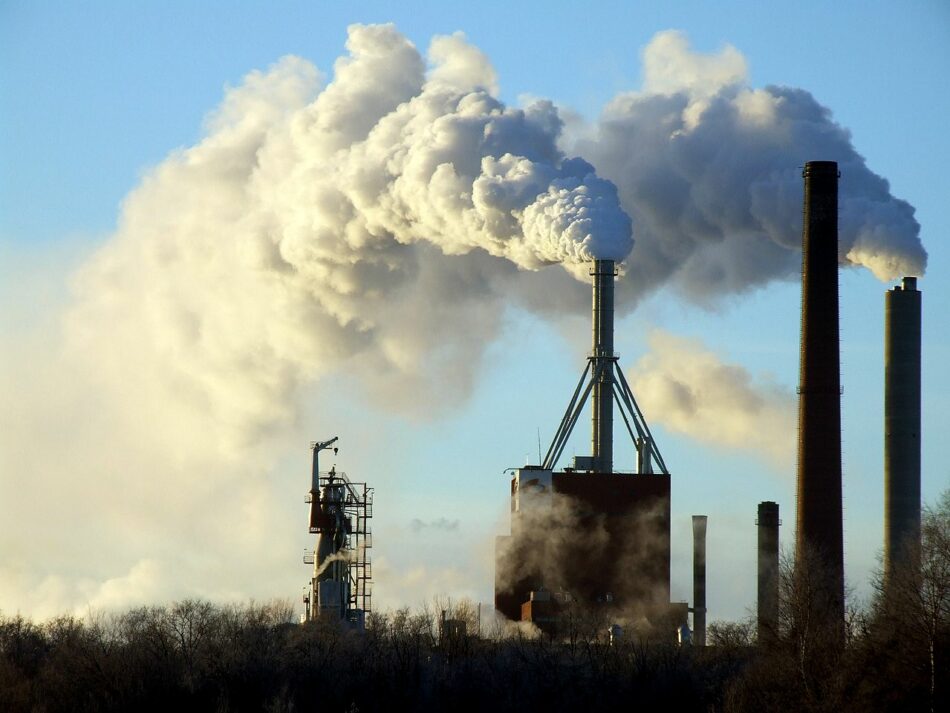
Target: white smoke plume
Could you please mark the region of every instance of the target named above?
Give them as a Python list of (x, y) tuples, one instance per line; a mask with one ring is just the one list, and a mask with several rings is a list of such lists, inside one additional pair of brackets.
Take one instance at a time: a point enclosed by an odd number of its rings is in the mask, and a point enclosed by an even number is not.
[(665, 500), (641, 501), (624, 515), (593, 513), (589, 504), (568, 495), (529, 488), (521, 490), (519, 511), (511, 514), (511, 535), (498, 538), (496, 545), (496, 584), (506, 593), (543, 589), (579, 600), (591, 596), (605, 596), (607, 592), (592, 589), (606, 584), (615, 601), (612, 616), (622, 613), (624, 617), (640, 617), (655, 605), (667, 606), (668, 602), (669, 502)]
[(538, 494), (528, 492), (521, 495), (523, 505), (517, 516), (512, 515), (512, 536), (498, 539), (496, 580), (504, 587), (514, 587), (527, 576), (532, 578), (529, 588), (536, 588), (539, 581), (550, 591), (562, 590), (574, 571), (590, 565), (585, 561), (596, 553), (602, 552), (609, 543), (609, 535), (602, 514), (585, 523), (577, 505), (571, 497), (548, 491)]
[(744, 58), (731, 46), (712, 56), (693, 53), (681, 32), (660, 32), (643, 51), (644, 89), (617, 96), (605, 109), (591, 136), (574, 147), (618, 186), (623, 207), (634, 218), (638, 244), (630, 258), (627, 277), (617, 290), (630, 301), (670, 279), (688, 296), (703, 301), (724, 293), (738, 292), (777, 278), (796, 278), (800, 267), (802, 167), (809, 160), (837, 160), (840, 172), (840, 259), (843, 264), (863, 265), (884, 281), (906, 274), (922, 274), (927, 263), (912, 205), (891, 195), (887, 181), (872, 172), (851, 144), (849, 132), (832, 121), (831, 112), (802, 89), (773, 86), (752, 89), (748, 84)]
[[(622, 259), (632, 246), (630, 218), (619, 207), (615, 188), (581, 159), (566, 159), (556, 146), (561, 123), (552, 104), (540, 101), (524, 110), (508, 108), (489, 93), (496, 80), (485, 56), (458, 36), (436, 38), (430, 51), (431, 70), (412, 44), (390, 26), (354, 26), (332, 82), (320, 91), (317, 71), (301, 58), (285, 58), (266, 73), (251, 73), (211, 117), (206, 139), (167, 158), (125, 200), (118, 232), (82, 271), (70, 321), (72, 344), (102, 366), (119, 375), (130, 352), (156, 363), (145, 369), (155, 384), (213, 413), (218, 432), (242, 438), (255, 429), (283, 421), (295, 386), (349, 360), (379, 400), (428, 407), (426, 378), (467, 391), (477, 354), (496, 329), (498, 288), (487, 284), (500, 273), (560, 263), (586, 279), (584, 263), (596, 256)], [(111, 342), (122, 346), (102, 353), (103, 325)]]
[[(288, 422), (296, 387), (343, 366), (374, 399), (405, 413), (427, 413), (468, 394), (483, 347), (495, 337), (502, 300), (515, 300), (541, 312), (587, 309), (587, 262), (593, 257), (624, 259), (632, 248), (630, 212), (639, 237), (617, 290), (622, 308), (670, 278), (693, 297), (703, 298), (798, 274), (801, 182), (798, 167), (808, 158), (836, 159), (842, 164), (842, 259), (866, 264), (882, 276), (922, 271), (925, 260), (911, 206), (888, 195), (886, 183), (869, 171), (827, 111), (802, 90), (746, 88), (744, 59), (731, 47), (712, 57), (691, 53), (682, 35), (661, 32), (644, 51), (645, 90), (615, 98), (597, 127), (596, 138), (578, 145), (616, 184), (599, 177), (587, 161), (567, 157), (558, 147), (562, 123), (553, 104), (540, 100), (523, 109), (508, 108), (491, 93), (498, 83), (487, 58), (460, 35), (434, 39), (427, 61), (393, 26), (354, 26), (331, 83), (320, 89), (317, 70), (299, 58), (285, 58), (266, 73), (251, 73), (212, 116), (203, 142), (169, 156), (125, 201), (118, 232), (81, 271), (75, 305), (69, 316), (70, 348), (126, 388), (131, 379), (160, 408), (173, 396), (212, 418), (214, 437), (227, 446)], [(558, 263), (581, 281), (566, 280), (561, 270), (531, 272)], [(130, 353), (135, 355), (135, 375), (128, 375)]]
[(651, 414), (652, 421), (673, 431), (714, 446), (757, 452), (778, 466), (793, 464), (797, 433), (797, 402), (794, 394), (765, 378), (756, 378), (739, 365), (725, 363), (696, 340), (680, 338), (657, 329), (649, 337), (650, 352), (643, 356), (631, 370), (631, 387), (645, 412)]
[[(871, 172), (827, 111), (802, 89), (746, 87), (744, 59), (732, 48), (712, 57), (691, 52), (681, 36), (663, 32), (644, 50), (644, 89), (615, 98), (588, 138), (566, 150), (558, 108), (545, 100), (515, 109), (497, 99), (498, 79), (487, 58), (460, 35), (433, 39), (427, 59), (392, 26), (354, 26), (328, 85), (308, 61), (291, 56), (229, 90), (198, 144), (172, 152), (125, 197), (116, 230), (78, 270), (65, 314), (22, 320), (58, 328), (18, 336), (0, 352), (0, 543), (0, 607), (53, 613), (68, 607), (156, 596), (238, 597), (285, 575), (272, 543), (294, 538), (294, 509), (271, 479), (279, 461), (280, 438), (296, 427), (302, 386), (332, 380), (341, 390), (355, 386), (384, 407), (413, 416), (436, 414), (470, 393), (484, 349), (496, 337), (505, 304), (517, 303), (542, 315), (588, 312), (587, 259), (626, 259), (617, 308), (630, 311), (639, 297), (669, 281), (699, 300), (798, 274), (802, 162), (812, 159), (838, 159), (842, 172), (842, 260), (867, 265), (881, 276), (923, 271), (925, 260), (911, 206), (890, 195), (886, 181)], [(32, 280), (22, 280), (24, 304), (33, 304)], [(259, 563), (252, 584), (246, 574), (248, 561)]]

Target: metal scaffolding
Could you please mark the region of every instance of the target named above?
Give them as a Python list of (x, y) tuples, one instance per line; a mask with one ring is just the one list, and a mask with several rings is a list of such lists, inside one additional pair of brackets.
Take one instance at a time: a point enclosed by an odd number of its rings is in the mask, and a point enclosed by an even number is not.
[[(371, 611), (372, 587), (372, 566), (368, 550), (373, 546), (372, 530), (369, 524), (373, 514), (373, 501), (374, 489), (363, 482), (351, 482), (345, 473), (332, 470), (319, 473), (319, 494), (317, 504), (321, 512), (336, 514), (339, 509), (343, 523), (343, 544), (338, 553), (344, 557), (350, 589), (348, 609), (367, 612)], [(333, 534), (337, 526), (318, 523), (310, 526), (310, 534)], [(315, 564), (315, 553), (309, 550), (304, 556), (304, 564)], [(342, 488), (343, 498), (338, 500), (329, 495)], [(313, 503), (313, 494), (307, 493), (304, 501), (309, 504)]]

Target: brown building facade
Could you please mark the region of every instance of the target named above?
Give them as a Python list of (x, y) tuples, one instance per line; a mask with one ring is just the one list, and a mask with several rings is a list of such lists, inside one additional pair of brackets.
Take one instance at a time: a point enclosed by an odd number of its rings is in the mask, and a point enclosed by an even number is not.
[(612, 614), (645, 616), (664, 611), (669, 607), (670, 553), (670, 476), (666, 474), (629, 474), (565, 471), (556, 473), (535, 466), (516, 470), (511, 485), (511, 534), (496, 539), (495, 608), (511, 620), (532, 620), (535, 609), (548, 615), (560, 603), (571, 601), (583, 608), (599, 607)]

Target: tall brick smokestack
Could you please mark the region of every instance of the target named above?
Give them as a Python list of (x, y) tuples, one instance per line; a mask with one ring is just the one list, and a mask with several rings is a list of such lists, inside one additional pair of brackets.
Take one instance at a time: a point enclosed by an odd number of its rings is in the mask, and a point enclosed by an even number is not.
[(806, 163), (803, 173), (804, 180), (801, 341), (800, 356), (798, 471), (797, 476), (797, 527), (796, 560), (801, 566), (808, 557), (812, 576), (821, 577), (821, 594), (816, 603), (831, 620), (843, 621), (844, 603), (840, 395), (838, 270), (838, 169), (836, 161), (813, 161)]
[(921, 446), (921, 293), (917, 289), (915, 277), (905, 277), (901, 285), (887, 292), (885, 302), (885, 523), (884, 568), (885, 582), (889, 581), (894, 571), (902, 566), (917, 567), (920, 538)]

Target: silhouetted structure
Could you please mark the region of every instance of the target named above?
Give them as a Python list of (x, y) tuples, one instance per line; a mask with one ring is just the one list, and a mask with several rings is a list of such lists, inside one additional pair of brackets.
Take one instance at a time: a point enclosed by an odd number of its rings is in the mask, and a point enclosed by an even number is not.
[[(551, 472), (534, 467), (518, 468), (512, 480), (512, 506), (511, 535), (497, 537), (495, 608), (509, 619), (532, 621), (541, 625), (553, 621), (566, 604), (577, 605), (582, 611), (625, 612), (666, 615), (669, 604), (670, 522), (670, 475), (660, 474), (646, 476), (612, 473)], [(514, 579), (506, 579), (506, 573), (518, 573)]]
[(707, 516), (693, 515), (692, 520), (694, 537), (693, 544), (693, 642), (695, 646), (705, 646), (706, 640), (706, 540)]
[(779, 599), (779, 528), (780, 524), (778, 503), (767, 501), (759, 503), (757, 518), (758, 544), (757, 639), (760, 644), (768, 644), (776, 640), (778, 635)]
[(917, 289), (915, 277), (904, 277), (901, 285), (887, 291), (885, 301), (885, 430), (884, 447), (885, 469), (885, 524), (884, 565), (885, 583), (893, 571), (902, 564), (916, 568), (920, 538), (921, 452), (921, 294)]
[(841, 451), (838, 270), (838, 164), (830, 161), (813, 161), (806, 163), (803, 173), (804, 181), (801, 344), (800, 359), (798, 471), (797, 478), (797, 533), (796, 556), (800, 563), (807, 552), (814, 555), (826, 571), (826, 591), (817, 600), (825, 610), (823, 614), (843, 622), (844, 604)]

